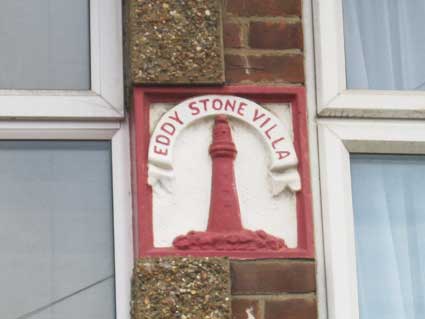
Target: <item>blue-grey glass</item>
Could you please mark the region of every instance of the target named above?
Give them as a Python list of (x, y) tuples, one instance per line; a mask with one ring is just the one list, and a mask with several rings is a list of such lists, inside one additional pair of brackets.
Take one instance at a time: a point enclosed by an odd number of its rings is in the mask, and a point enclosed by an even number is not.
[(69, 90), (90, 90), (90, 40), (89, 17), (89, 0), (0, 0), (0, 89), (46, 89)]
[(344, 36), (347, 80), (347, 88), (354, 89), (399, 90), (425, 90), (425, 64), (423, 60), (425, 56), (425, 34), (423, 30), (425, 15), (425, 0), (343, 0)]
[(352, 155), (351, 160), (352, 190), (353, 198), (358, 287), (360, 314), (360, 319), (423, 319), (425, 311), (425, 156), (389, 155)]
[(0, 141), (0, 319), (72, 319), (79, 318), (102, 319), (115, 319), (114, 266), (113, 221), (111, 167), (111, 142), (101, 141)]

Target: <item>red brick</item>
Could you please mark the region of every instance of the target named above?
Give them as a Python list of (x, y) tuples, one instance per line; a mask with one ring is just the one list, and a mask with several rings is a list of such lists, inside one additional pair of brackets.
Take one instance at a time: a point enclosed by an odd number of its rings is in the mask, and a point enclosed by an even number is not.
[(232, 301), (232, 319), (245, 319), (249, 317), (248, 313), (251, 313), (252, 316), (257, 319), (260, 319), (260, 316), (259, 301), (254, 299), (241, 299), (239, 298), (235, 299), (235, 297)]
[(229, 48), (238, 48), (242, 47), (242, 32), (240, 24), (227, 22), (223, 24), (223, 33), (224, 47)]
[(259, 261), (251, 262), (231, 262), (232, 290), (232, 294), (262, 294), (291, 293), (315, 292), (315, 266), (314, 262), (291, 261)]
[(280, 22), (276, 23), (272, 22), (251, 22), (249, 29), (249, 45), (251, 48), (264, 49), (290, 49), (292, 48), (303, 49), (303, 39), (301, 23), (290, 23)]
[(316, 299), (313, 297), (294, 297), (283, 300), (274, 300), (266, 301), (265, 306), (265, 319), (316, 319), (317, 317)]
[(236, 16), (275, 16), (294, 15), (301, 16), (301, 0), (227, 0), (227, 6), (226, 11)]
[(303, 56), (295, 54), (291, 55), (275, 56), (250, 56), (230, 55), (231, 54), (225, 56), (225, 66), (226, 82), (230, 83), (247, 82), (280, 82), (303, 83), (304, 81)]

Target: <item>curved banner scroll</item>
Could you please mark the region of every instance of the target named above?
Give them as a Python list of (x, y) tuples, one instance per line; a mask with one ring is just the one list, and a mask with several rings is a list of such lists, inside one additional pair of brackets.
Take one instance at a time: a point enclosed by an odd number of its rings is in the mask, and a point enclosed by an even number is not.
[(162, 116), (153, 133), (150, 140), (148, 160), (148, 183), (152, 186), (160, 185), (169, 190), (174, 177), (173, 166), (173, 148), (180, 133), (188, 126), (198, 120), (208, 117), (212, 117), (221, 114), (241, 120), (255, 129), (263, 139), (267, 147), (270, 158), (269, 176), (273, 195), (277, 195), (286, 189), (295, 192), (301, 190), (301, 182), (297, 168), (298, 160), (287, 128), (270, 112), (259, 105), (249, 100), (235, 96), (215, 95), (206, 95), (188, 99), (178, 104)]

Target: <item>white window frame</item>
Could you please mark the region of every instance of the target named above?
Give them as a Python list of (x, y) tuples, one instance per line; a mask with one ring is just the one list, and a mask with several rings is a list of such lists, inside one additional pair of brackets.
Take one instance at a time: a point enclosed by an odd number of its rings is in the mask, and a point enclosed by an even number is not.
[(119, 119), (124, 117), (123, 86), (122, 19), (122, 11), (121, 0), (90, 0), (90, 40), (91, 62), (91, 90), (84, 91), (56, 90), (0, 90), (0, 119), (30, 118), (37, 119), (59, 119), (63, 118), (82, 119)]
[(314, 18), (316, 69), (316, 74), (318, 114), (322, 116), (361, 117), (402, 118), (425, 118), (425, 91), (366, 90), (359, 90), (347, 89), (346, 81), (344, 43), (342, 0), (312, 0), (314, 8)]
[(130, 154), (129, 131), (127, 122), (76, 122), (42, 121), (0, 121), (0, 140), (100, 140), (111, 141), (112, 153), (112, 176), (113, 198), (114, 230), (115, 284), (116, 306), (116, 319), (130, 319), (131, 281), (133, 262), (132, 210), (130, 163)]
[(114, 238), (116, 319), (130, 319), (131, 279), (134, 261), (133, 238), (131, 177), (130, 167), (131, 163), (128, 120), (125, 120), (123, 66), (122, 17), (122, 0), (90, 0), (90, 21), (91, 89), (86, 91), (60, 90), (0, 90), (0, 140), (100, 140), (111, 141), (112, 153), (112, 182), (113, 192)]
[(326, 275), (328, 319), (359, 319), (354, 229), (350, 165), (350, 154), (358, 153), (387, 154), (425, 154), (425, 121), (385, 120), (355, 120), (319, 119), (318, 124), (319, 150), (323, 224), (324, 252)]

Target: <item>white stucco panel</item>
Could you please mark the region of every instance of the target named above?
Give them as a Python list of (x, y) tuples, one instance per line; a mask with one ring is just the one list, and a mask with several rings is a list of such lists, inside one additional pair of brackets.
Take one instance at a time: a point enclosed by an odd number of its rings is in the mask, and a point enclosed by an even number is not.
[[(153, 219), (154, 241), (155, 247), (170, 247), (174, 238), (191, 230), (205, 230), (207, 226), (210, 200), (211, 182), (211, 160), (208, 151), (212, 138), (213, 115), (193, 122), (182, 130), (174, 142), (172, 158), (172, 187), (168, 188), (153, 184)], [(241, 210), (242, 223), (245, 228), (253, 230), (261, 229), (273, 235), (284, 239), (289, 248), (297, 247), (297, 230), (296, 197), (294, 192), (287, 188), (277, 194), (273, 194), (273, 190), (270, 181), (270, 168), (272, 160), (270, 156), (270, 148), (265, 142), (263, 136), (249, 124), (237, 117), (229, 117), (233, 137), (238, 152), (235, 162), (235, 174)], [(292, 141), (293, 137), (291, 110), (289, 105), (273, 103), (261, 105), (267, 110), (286, 128), (287, 143), (293, 151)], [(161, 118), (175, 105), (162, 103), (151, 104), (150, 119), (150, 130), (152, 134), (161, 122)]]

